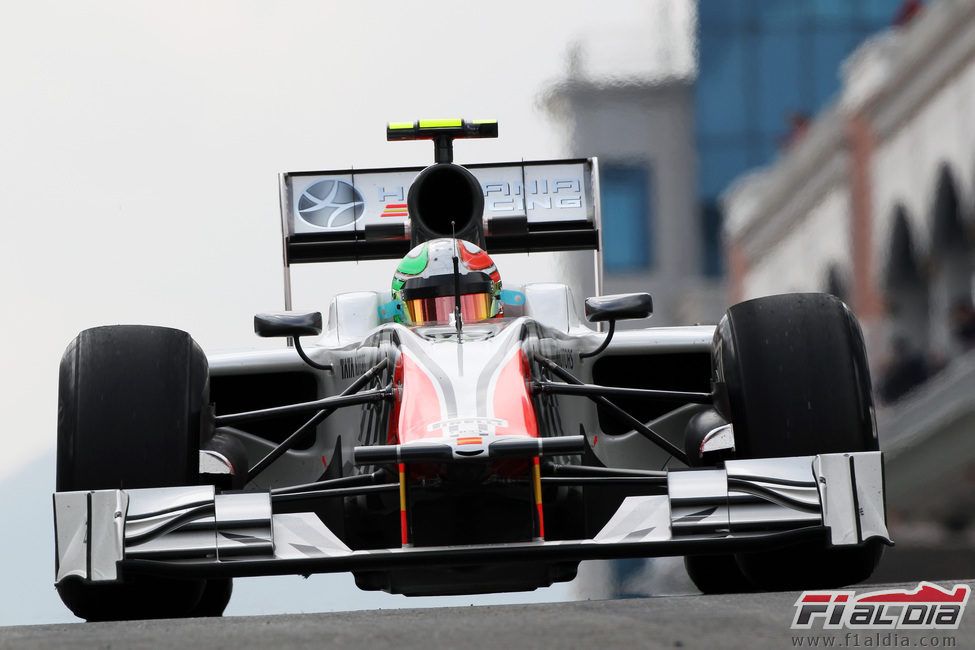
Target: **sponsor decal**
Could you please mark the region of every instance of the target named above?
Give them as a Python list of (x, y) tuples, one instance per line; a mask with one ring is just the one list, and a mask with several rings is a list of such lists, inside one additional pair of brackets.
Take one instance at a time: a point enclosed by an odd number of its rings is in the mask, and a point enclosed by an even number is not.
[[(583, 182), (581, 178), (533, 179), (526, 187), (520, 183), (513, 183), (502, 181), (480, 183), (485, 201), (485, 210), (489, 212), (509, 212), (517, 210), (551, 210), (578, 209), (583, 207)], [(398, 204), (387, 204), (381, 216), (406, 216), (406, 204), (402, 202), (407, 193), (405, 186), (378, 186), (378, 200), (383, 203), (390, 198), (397, 200)], [(390, 211), (403, 213), (394, 214)]]
[(343, 358), (339, 362), (341, 378), (345, 379), (360, 376), (367, 372), (371, 366), (367, 361), (353, 354)]
[[(463, 435), (478, 434), (493, 434), (496, 427), (508, 427), (508, 421), (499, 418), (481, 417), (468, 417), (464, 418), (453, 418), (431, 423), (427, 427), (428, 432), (442, 430), (444, 435), (456, 437)], [(475, 438), (463, 438), (470, 441)], [(474, 444), (472, 443), (458, 443), (463, 444)]]
[[(296, 223), (300, 223), (299, 234), (307, 234), (310, 227), (327, 231), (349, 231), (362, 226), (362, 222), (377, 223), (387, 219), (402, 221), (410, 218), (407, 200), (410, 185), (400, 180), (409, 174), (403, 171), (365, 172), (356, 177), (351, 171), (343, 176), (321, 176), (306, 179), (308, 185), (302, 189), (293, 184), (294, 194), (290, 217)], [(572, 172), (562, 178), (559, 171), (551, 170), (546, 176), (522, 182), (504, 180), (505, 175), (510, 176), (518, 169), (504, 168), (480, 172), (490, 180), (479, 181), (484, 199), (484, 216), (489, 219), (522, 212), (531, 221), (562, 220), (586, 220), (589, 200), (587, 194), (587, 176)]]
[(303, 191), (297, 200), (297, 213), (306, 223), (325, 228), (341, 228), (357, 222), (364, 214), (364, 198), (357, 188), (344, 180), (336, 179), (325, 179), (312, 184)]
[(485, 199), (486, 210), (495, 212), (542, 209), (574, 209), (583, 207), (582, 180), (577, 178), (549, 179), (535, 180), (526, 188), (521, 183), (495, 182), (481, 183)]
[(387, 204), (382, 212), (381, 217), (404, 217), (408, 216), (408, 206), (404, 203), (399, 203), (395, 204)]
[(956, 583), (950, 590), (928, 582), (921, 582), (912, 590), (901, 590), (897, 589), (874, 591), (858, 594), (854, 591), (844, 590), (820, 591), (804, 591), (795, 602), (796, 611), (791, 629), (836, 629), (891, 630), (958, 629), (970, 594), (970, 586)]

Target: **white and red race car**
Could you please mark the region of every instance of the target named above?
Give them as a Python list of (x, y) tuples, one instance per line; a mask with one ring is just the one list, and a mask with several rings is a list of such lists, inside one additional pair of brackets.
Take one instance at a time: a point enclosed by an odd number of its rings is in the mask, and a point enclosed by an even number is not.
[[(861, 581), (872, 572), (887, 539), (882, 463), (877, 441), (868, 369), (858, 323), (844, 304), (827, 294), (792, 294), (755, 299), (731, 307), (718, 325), (614, 331), (617, 320), (649, 317), (653, 308), (649, 294), (600, 296), (600, 220), (598, 166), (594, 159), (461, 166), (451, 162), (454, 138), (497, 136), (497, 123), (445, 120), (389, 124), (388, 139), (433, 139), (437, 162), (425, 168), (288, 173), (280, 177), (287, 312), (255, 316), (256, 334), (289, 338), (279, 349), (207, 356), (185, 331), (149, 326), (109, 326), (83, 331), (69, 346), (61, 362), (55, 511), (58, 592), (74, 614), (89, 620), (222, 614), (235, 576), (350, 571), (359, 587), (417, 596), (529, 590), (572, 578), (582, 560), (678, 555), (702, 591), (830, 587)], [(398, 260), (389, 288), (337, 294), (327, 314), (291, 311), (291, 267), (296, 264), (353, 260)], [(584, 324), (573, 288), (588, 292), (583, 311), (602, 330)], [(538, 281), (548, 273), (565, 281)]]

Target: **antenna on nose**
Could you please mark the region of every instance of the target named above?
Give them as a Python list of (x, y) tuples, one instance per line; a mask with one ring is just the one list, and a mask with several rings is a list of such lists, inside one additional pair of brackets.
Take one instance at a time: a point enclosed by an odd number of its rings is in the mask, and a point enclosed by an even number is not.
[(455, 235), (455, 223), (452, 219), (451, 224), (453, 247), (453, 255), (452, 259), (454, 280), (454, 286), (455, 306), (454, 308), (455, 322), (458, 340), (458, 344), (462, 343), (461, 335), (462, 333), (462, 314), (460, 292), (459, 267), (459, 259), (457, 253), (457, 247), (459, 243)]

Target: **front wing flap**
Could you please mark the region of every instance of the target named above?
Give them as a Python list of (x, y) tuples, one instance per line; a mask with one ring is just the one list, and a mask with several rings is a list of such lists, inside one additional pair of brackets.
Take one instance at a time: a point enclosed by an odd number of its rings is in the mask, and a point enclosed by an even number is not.
[(373, 570), (525, 560), (565, 561), (759, 550), (815, 536), (834, 546), (857, 545), (875, 538), (890, 544), (884, 513), (883, 461), (880, 451), (800, 457), (726, 461), (724, 469), (673, 470), (667, 474), (667, 495), (627, 497), (599, 533), (591, 539), (476, 545), (352, 550), (312, 513), (272, 514), (272, 494), (263, 492), (217, 494), (212, 486), (55, 493), (54, 500), (57, 552), (56, 581), (73, 576), (92, 581), (115, 581), (125, 572), (214, 577)]

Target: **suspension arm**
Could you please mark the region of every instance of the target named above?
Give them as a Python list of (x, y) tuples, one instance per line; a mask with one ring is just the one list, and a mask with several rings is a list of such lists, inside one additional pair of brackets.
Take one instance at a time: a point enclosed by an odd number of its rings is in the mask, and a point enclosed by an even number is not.
[(543, 381), (532, 382), (533, 391), (539, 393), (613, 397), (633, 397), (666, 400), (672, 399), (692, 403), (709, 405), (713, 403), (713, 396), (709, 393), (674, 391), (604, 386), (589, 384), (574, 384)]
[[(612, 414), (659, 447), (685, 464), (689, 464), (687, 456), (684, 451), (638, 420), (602, 395), (585, 395), (590, 399), (608, 409)], [(545, 357), (536, 353), (534, 356), (536, 361), (565, 382), (579, 386), (585, 384), (556, 363)]]
[[(245, 484), (251, 481), (282, 455), (300, 441), (304, 434), (315, 427), (335, 411), (337, 407), (329, 407), (319, 411), (286, 439), (272, 450), (262, 459), (248, 471), (245, 480)], [(348, 396), (358, 392), (376, 378), (382, 370), (386, 368), (389, 362), (388, 358), (384, 358), (367, 371), (342, 392), (339, 396)]]
[(217, 416), (215, 420), (215, 427), (232, 426), (244, 422), (253, 421), (308, 412), (320, 411), (324, 409), (335, 408), (387, 400), (392, 398), (393, 392), (391, 386), (382, 389), (363, 392), (351, 395), (340, 395), (309, 402), (225, 415)]

